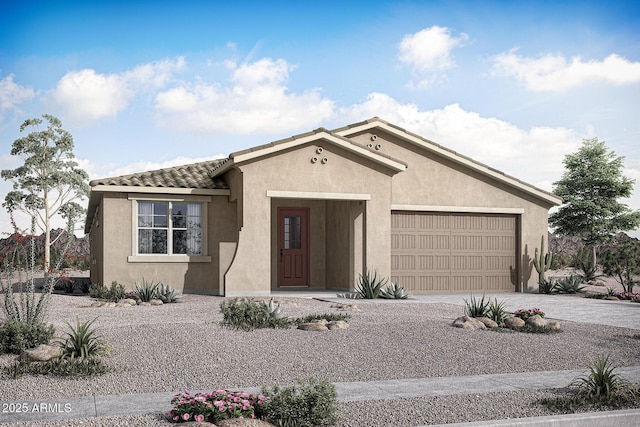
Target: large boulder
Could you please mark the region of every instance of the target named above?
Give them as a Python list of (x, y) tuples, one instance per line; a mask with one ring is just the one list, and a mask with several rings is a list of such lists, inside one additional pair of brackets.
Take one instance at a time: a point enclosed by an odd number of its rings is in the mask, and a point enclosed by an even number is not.
[(327, 323), (319, 322), (311, 322), (307, 323), (303, 323), (299, 324), (297, 328), (302, 330), (309, 331), (325, 331), (329, 330)]
[(461, 328), (470, 330), (481, 329), (486, 329), (485, 324), (479, 320), (466, 315), (458, 318), (453, 321), (453, 326)]
[(529, 317), (525, 322), (527, 326), (542, 328), (546, 327), (547, 325), (547, 321), (542, 317), (538, 315), (536, 315)]
[(506, 328), (516, 329), (524, 327), (525, 323), (525, 321), (519, 317), (511, 316), (512, 317), (507, 317), (504, 322)]
[(41, 344), (34, 348), (28, 349), (23, 350), (20, 355), (20, 359), (29, 362), (39, 362), (46, 361), (63, 356), (63, 350), (57, 346), (53, 346), (45, 344)]
[(499, 326), (498, 323), (491, 319), (487, 317), (480, 317), (475, 319), (481, 322), (488, 328), (496, 328)]
[(338, 321), (332, 321), (327, 324), (328, 329), (330, 330), (347, 329), (349, 328), (349, 324), (345, 321), (341, 320), (336, 320)]

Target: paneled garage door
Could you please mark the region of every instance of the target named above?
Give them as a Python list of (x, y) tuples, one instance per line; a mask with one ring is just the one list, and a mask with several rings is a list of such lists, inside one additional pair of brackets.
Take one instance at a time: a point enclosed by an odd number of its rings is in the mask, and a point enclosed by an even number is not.
[(411, 292), (422, 293), (502, 292), (515, 290), (511, 277), (511, 269), (516, 267), (516, 215), (488, 215), (446, 213), (392, 212), (391, 280), (397, 282)]

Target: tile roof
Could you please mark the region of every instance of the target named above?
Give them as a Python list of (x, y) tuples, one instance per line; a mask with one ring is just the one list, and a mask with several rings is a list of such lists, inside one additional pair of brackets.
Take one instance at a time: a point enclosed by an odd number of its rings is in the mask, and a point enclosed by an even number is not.
[(226, 183), (220, 178), (211, 178), (209, 173), (225, 160), (213, 160), (203, 162), (137, 173), (115, 177), (93, 180), (89, 183), (91, 187), (100, 185), (113, 186), (152, 187), (179, 188), (216, 189), (228, 189)]

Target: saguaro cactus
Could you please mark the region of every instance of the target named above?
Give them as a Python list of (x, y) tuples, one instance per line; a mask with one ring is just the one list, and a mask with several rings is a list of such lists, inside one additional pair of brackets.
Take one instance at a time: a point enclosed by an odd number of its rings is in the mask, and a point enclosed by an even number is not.
[(539, 251), (538, 248), (535, 249), (533, 261), (534, 266), (539, 275), (539, 279), (538, 283), (545, 281), (544, 273), (550, 269), (552, 262), (553, 258), (553, 254), (550, 252), (544, 253), (544, 236), (541, 236), (541, 246)]

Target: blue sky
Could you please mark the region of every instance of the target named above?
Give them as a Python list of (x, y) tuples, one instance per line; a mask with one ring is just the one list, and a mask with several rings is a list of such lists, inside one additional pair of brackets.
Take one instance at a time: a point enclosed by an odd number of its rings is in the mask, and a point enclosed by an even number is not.
[[(74, 136), (76, 157), (93, 178), (118, 175), (216, 157), (320, 127), (334, 128), (377, 116), (546, 190), (562, 175), (564, 156), (578, 149), (583, 138), (597, 137), (625, 159), (625, 175), (640, 179), (640, 6), (634, 2), (493, 2), (489, 1), (347, 2), (90, 1), (0, 1), (0, 169), (15, 168), (21, 161), (9, 156), (11, 142), (18, 137), (21, 121), (46, 113), (56, 115)], [(640, 210), (640, 182), (628, 205)], [(9, 231), (6, 214), (0, 211), (0, 231)], [(11, 185), (1, 182), (0, 195), (3, 199)]]

